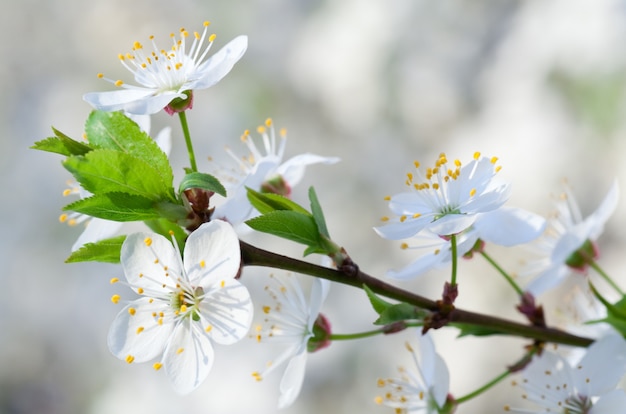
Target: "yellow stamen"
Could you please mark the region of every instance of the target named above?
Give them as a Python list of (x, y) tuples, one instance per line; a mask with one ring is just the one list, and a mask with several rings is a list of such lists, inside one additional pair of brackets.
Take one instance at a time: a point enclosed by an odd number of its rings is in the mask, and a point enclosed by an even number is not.
[(130, 364), (134, 361), (135, 357), (131, 355), (127, 355), (127, 357), (125, 359), (128, 364)]
[(180, 353), (184, 352), (184, 348), (180, 347), (182, 348), (178, 348), (176, 351), (176, 354), (182, 354)]
[(120, 295), (116, 294), (115, 294), (111, 297), (111, 301), (115, 304), (117, 304), (120, 300), (121, 299)]
[(110, 284), (113, 284), (119, 282), (119, 278), (115, 277), (114, 277), (110, 279)]
[(153, 364), (153, 369), (157, 371), (161, 369), (163, 365), (162, 363), (158, 362), (157, 362)]
[(136, 333), (137, 334), (139, 334), (144, 331), (144, 327), (142, 326), (141, 326), (137, 328)]
[(134, 316), (136, 313), (136, 309), (131, 307), (131, 308), (128, 309), (128, 313), (132, 316)]
[(118, 87), (122, 86), (123, 85), (123, 81), (122, 80), (119, 80), (115, 81), (114, 85)]
[(213, 42), (215, 40), (216, 36), (216, 34), (211, 34), (209, 37), (209, 42)]
[(150, 237), (146, 237), (144, 240), (144, 244), (149, 247), (152, 243), (152, 239)]

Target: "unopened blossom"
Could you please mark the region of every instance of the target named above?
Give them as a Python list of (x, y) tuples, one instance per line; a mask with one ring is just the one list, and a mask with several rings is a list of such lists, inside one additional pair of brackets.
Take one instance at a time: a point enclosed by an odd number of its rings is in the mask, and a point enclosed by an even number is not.
[(274, 303), (263, 307), (264, 319), (263, 323), (257, 326), (254, 333), (255, 339), (260, 343), (272, 343), (281, 344), (285, 347), (281, 354), (274, 360), (269, 362), (264, 370), (254, 372), (253, 377), (259, 382), (277, 368), (286, 364), (280, 384), (279, 408), (285, 408), (292, 404), (299, 394), (304, 379), (307, 356), (308, 352), (313, 352), (328, 345), (329, 341), (311, 342), (314, 337), (314, 331), (317, 327), (328, 334), (329, 326), (326, 320), (320, 313), (321, 307), (327, 295), (330, 283), (326, 280), (315, 278), (312, 284), (308, 301), (296, 277), (288, 275), (278, 276), (273, 275), (271, 284), (264, 288), (270, 296)]
[(375, 400), (378, 404), (384, 405), (394, 408), (396, 413), (414, 413), (435, 414), (450, 413), (454, 412), (454, 402), (449, 396), (449, 374), (447, 366), (443, 359), (437, 352), (429, 333), (424, 334), (418, 333), (417, 350), (408, 341), (405, 345), (415, 364), (415, 370), (408, 370), (403, 367), (399, 368), (400, 378), (378, 379), (378, 386), (382, 392)]
[(618, 181), (614, 181), (608, 193), (595, 211), (584, 220), (576, 201), (567, 187), (557, 203), (555, 215), (549, 221), (545, 232), (534, 245), (541, 258), (528, 264), (519, 274), (524, 275), (534, 275), (533, 279), (526, 288), (530, 292), (536, 296), (560, 284), (574, 271), (585, 274), (590, 260), (595, 260), (598, 256), (597, 240), (604, 230), (605, 225), (617, 206), (619, 195)]
[[(85, 228), (81, 234), (73, 245), (71, 250), (75, 251), (87, 243), (93, 243), (113, 236), (122, 228), (123, 223), (89, 216), (78, 212), (62, 213), (59, 218), (60, 222), (73, 226), (80, 224), (84, 224)], [(157, 144), (166, 155), (169, 155), (171, 148), (171, 127), (164, 127), (157, 135), (154, 139)], [(82, 199), (90, 197), (92, 194), (83, 188), (78, 183), (70, 182), (67, 189), (63, 193), (64, 196), (77, 195)], [(147, 134), (150, 134), (151, 123), (150, 116), (125, 114), (131, 119)]]
[[(108, 335), (108, 346), (115, 356), (129, 363), (136, 363), (156, 360), (153, 365), (155, 370), (164, 369), (177, 392), (181, 394), (189, 393), (198, 387), (208, 375), (214, 361), (213, 342), (220, 344), (232, 344), (245, 337), (251, 324), (253, 309), (248, 290), (235, 279), (239, 271), (241, 258), (237, 235), (229, 224), (216, 220), (202, 225), (188, 237), (182, 259), (176, 244), (162, 236), (151, 233), (135, 233), (128, 236), (121, 249), (121, 260), (127, 284), (139, 297), (126, 305), (115, 318)], [(120, 295), (113, 295), (112, 302), (119, 303)]]
[[(509, 207), (501, 207), (491, 212), (478, 214), (473, 224), (467, 229), (456, 235), (457, 258), (467, 254), (477, 247), (477, 243), (490, 243), (505, 246), (512, 246), (529, 242), (540, 236), (545, 227), (545, 221), (542, 217), (522, 209)], [(417, 244), (410, 244), (406, 242), (401, 244), (402, 249), (413, 249), (426, 251), (414, 261), (400, 270), (391, 270), (386, 274), (392, 278), (404, 280), (419, 276), (429, 270), (441, 267), (451, 262), (452, 256), (451, 237), (442, 237), (428, 230), (424, 230), (412, 238), (410, 242), (417, 242)]]
[(213, 217), (224, 219), (234, 225), (238, 225), (258, 214), (247, 198), (247, 188), (260, 192), (280, 194), (287, 197), (291, 195), (292, 189), (300, 182), (304, 175), (306, 167), (313, 164), (333, 164), (340, 160), (336, 157), (325, 157), (309, 153), (297, 155), (285, 161), (283, 159), (287, 139), (286, 130), (282, 129), (277, 134), (274, 128), (273, 122), (269, 117), (263, 125), (256, 128), (262, 143), (260, 149), (248, 129), (241, 137), (242, 142), (248, 147), (249, 155), (242, 157), (237, 156), (228, 148), (227, 153), (236, 163), (235, 169), (222, 168), (215, 173), (225, 185), (228, 193), (228, 197), (225, 202), (217, 207)]
[(204, 29), (202, 33), (194, 32), (191, 46), (187, 49), (190, 33), (184, 28), (180, 28), (178, 40), (174, 33), (170, 34), (172, 46), (164, 48), (158, 47), (153, 36), (150, 36), (150, 45), (146, 48), (138, 41), (134, 42), (131, 52), (117, 55), (123, 66), (133, 74), (136, 85), (127, 84), (120, 80), (106, 79), (101, 73), (97, 76), (112, 83), (121, 89), (115, 91), (86, 93), (82, 98), (97, 109), (107, 111), (123, 110), (133, 114), (153, 114), (165, 108), (169, 114), (191, 108), (194, 90), (209, 88), (221, 80), (244, 54), (247, 48), (247, 36), (238, 36), (213, 55), (208, 55), (216, 36), (208, 33), (209, 22), (204, 22)]
[(457, 158), (451, 166), (445, 154), (440, 154), (433, 167), (424, 170), (419, 162), (415, 161), (415, 173), (407, 173), (406, 186), (410, 188), (406, 192), (386, 197), (393, 216), (382, 218), (387, 224), (374, 228), (380, 236), (388, 239), (397, 240), (411, 237), (426, 229), (441, 236), (447, 236), (461, 232), (467, 229), (477, 220), (478, 214), (492, 211), (502, 206), (509, 198), (509, 185), (505, 183), (497, 183), (495, 177), (500, 168), (497, 164), (497, 157), (487, 158), (477, 152), (469, 163), (463, 166)]
[(524, 391), (523, 398), (538, 407), (534, 409), (505, 406), (506, 412), (529, 413), (605, 414), (622, 414), (626, 405), (626, 393), (621, 389), (616, 388), (626, 373), (626, 341), (619, 334), (608, 335), (593, 343), (579, 362), (571, 365), (560, 355), (547, 351), (536, 357), (524, 371), (520, 382), (514, 382), (514, 386), (520, 386)]

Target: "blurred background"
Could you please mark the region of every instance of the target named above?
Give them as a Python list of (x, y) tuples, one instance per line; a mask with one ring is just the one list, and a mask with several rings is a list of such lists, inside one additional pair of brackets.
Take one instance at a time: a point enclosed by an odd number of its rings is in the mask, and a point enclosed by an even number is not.
[[(618, 0), (465, 0), (309, 1), (305, 0), (217, 1), (182, 0), (82, 1), (2, 0), (0, 84), (0, 178), (4, 191), (0, 215), (5, 236), (0, 243), (0, 414), (202, 413), (276, 413), (280, 372), (258, 384), (249, 375), (276, 352), (247, 339), (232, 347), (216, 347), (217, 360), (209, 379), (189, 397), (175, 395), (163, 372), (155, 373), (148, 364), (128, 364), (113, 357), (105, 346), (108, 327), (119, 309), (109, 301), (113, 293), (127, 293), (109, 285), (109, 278), (122, 275), (118, 265), (62, 263), (81, 230), (58, 223), (69, 174), (60, 166), (61, 157), (27, 149), (36, 141), (51, 135), (51, 126), (78, 138), (91, 108), (80, 99), (84, 92), (110, 90), (112, 86), (95, 78), (99, 71), (114, 79), (132, 80), (116, 57), (153, 33), (160, 45), (168, 45), (168, 34), (182, 26), (194, 31), (209, 19), (217, 36), (215, 50), (240, 33), (249, 35), (249, 50), (231, 73), (214, 88), (196, 93), (194, 109), (188, 115), (201, 169), (209, 166), (207, 157), (222, 158), (224, 144), (243, 154), (237, 137), (271, 117), (290, 132), (286, 157), (305, 152), (341, 157), (341, 164), (311, 167), (293, 197), (305, 203), (306, 189), (313, 184), (324, 207), (332, 237), (345, 247), (362, 269), (375, 276), (408, 263), (416, 252), (400, 250), (399, 243), (382, 240), (371, 230), (388, 211), (383, 196), (402, 191), (405, 177), (415, 159), (430, 164), (441, 151), (465, 161), (476, 151), (500, 157), (501, 177), (513, 182), (511, 204), (546, 215), (551, 209), (550, 194), (560, 193), (564, 178), (570, 183), (585, 215), (597, 207), (614, 177), (626, 184), (626, 54), (626, 1)], [(403, 343), (415, 334), (407, 331), (393, 336), (341, 343), (310, 356), (301, 397), (284, 413), (384, 413), (392, 410), (375, 405), (376, 378), (396, 375), (398, 364), (413, 368)], [(435, 331), (435, 339), (452, 372), (451, 393), (460, 397), (498, 374), (521, 355), (525, 341), (505, 338), (455, 340), (456, 331)], [(459, 307), (520, 319), (513, 310), (514, 294), (481, 260), (461, 264)], [(375, 316), (362, 292), (339, 286), (333, 287), (324, 310), (338, 334), (368, 330)], [(601, 241), (603, 266), (624, 286), (625, 204), (621, 202)], [(518, 404), (520, 391), (506, 383), (460, 408), (458, 413), (499, 412), (505, 403)], [(153, 130), (173, 126), (172, 163), (180, 174), (186, 157), (177, 119), (161, 113), (153, 117)], [(446, 272), (433, 272), (402, 286), (433, 298), (439, 295)], [(254, 234), (247, 239), (267, 249), (301, 255), (300, 247)], [(247, 269), (243, 280), (254, 289), (263, 284), (269, 269)], [(513, 271), (519, 263), (519, 253), (494, 249), (494, 255)]]

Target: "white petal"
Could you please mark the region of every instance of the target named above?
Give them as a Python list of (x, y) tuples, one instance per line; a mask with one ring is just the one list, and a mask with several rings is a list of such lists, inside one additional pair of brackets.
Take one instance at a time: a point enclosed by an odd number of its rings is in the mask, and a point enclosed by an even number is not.
[(225, 279), (223, 283), (219, 283), (206, 292), (200, 306), (200, 312), (202, 320), (202, 328), (208, 330), (208, 334), (212, 340), (220, 344), (231, 344), (237, 342), (247, 335), (252, 321), (253, 313), (253, 305), (247, 288), (235, 279)]
[(477, 217), (476, 215), (456, 214), (448, 214), (428, 225), (428, 229), (434, 233), (444, 236), (455, 234), (459, 233), (469, 228), (473, 224)]
[(290, 360), (281, 380), (280, 385), (280, 390), (281, 394), (279, 399), (278, 408), (281, 409), (290, 406), (295, 400), (299, 394), (303, 383), (305, 373), (307, 356), (307, 352), (304, 351), (295, 356)]
[(248, 41), (247, 36), (238, 36), (213, 55), (198, 68), (197, 73), (198, 79), (194, 81), (190, 82), (187, 89), (202, 89), (207, 88), (217, 83), (227, 74), (228, 74), (234, 65), (243, 55), (247, 49)]
[(430, 224), (433, 218), (432, 216), (422, 216), (416, 219), (411, 219), (404, 222), (394, 222), (378, 227), (374, 227), (374, 229), (379, 236), (387, 239), (396, 240), (405, 239), (414, 236)]
[(534, 279), (526, 286), (526, 290), (533, 294), (536, 297), (557, 286), (562, 281), (563, 281), (570, 271), (568, 267), (564, 265), (553, 264)]
[(427, 271), (438, 267), (451, 260), (451, 255), (449, 250), (442, 251), (437, 254), (433, 253), (429, 253), (421, 256), (410, 264), (397, 271), (391, 270), (387, 272), (387, 277), (398, 280), (408, 280), (418, 276)]
[(207, 288), (223, 280), (234, 278), (240, 270), (241, 255), (238, 237), (230, 224), (220, 220), (215, 220), (203, 224), (188, 237), (184, 252), (184, 263), (191, 285)]
[(183, 97), (186, 95), (171, 91), (167, 91), (157, 94), (156, 89), (134, 87), (130, 88), (112, 91), (87, 93), (82, 98), (96, 109), (106, 111), (112, 111), (123, 110), (129, 114), (144, 115), (149, 115), (160, 111), (174, 99), (178, 97)]
[(502, 207), (497, 210), (481, 214), (475, 222), (473, 226), (479, 234), (479, 238), (485, 241), (503, 246), (511, 246), (529, 242), (540, 236), (544, 230), (546, 225), (546, 221), (543, 217), (519, 208)]
[[(120, 359), (125, 359), (130, 355), (134, 358), (134, 362), (143, 362), (153, 359), (162, 353), (173, 329), (173, 323), (169, 322), (159, 325), (152, 315), (153, 312), (168, 311), (167, 305), (150, 303), (148, 298), (141, 298), (132, 302), (118, 313), (110, 328), (108, 336), (108, 345), (111, 352)], [(134, 316), (129, 313), (130, 307), (134, 309)]]
[(597, 239), (603, 231), (604, 225), (608, 220), (615, 210), (617, 206), (619, 198), (619, 187), (616, 179), (614, 180), (610, 189), (599, 207), (584, 221), (593, 223), (589, 237), (593, 240)]
[(113, 236), (121, 227), (123, 223), (97, 218), (91, 218), (87, 223), (86, 227), (72, 247), (72, 251), (78, 250), (79, 248), (88, 243), (93, 243)]
[(305, 172), (306, 166), (319, 163), (328, 164), (334, 164), (341, 160), (336, 157), (325, 157), (314, 154), (306, 153), (299, 155), (293, 157), (278, 167), (276, 173), (281, 175), (285, 181), (292, 187), (300, 182)]
[(447, 397), (449, 389), (449, 374), (446, 363), (436, 351), (435, 346), (430, 335), (422, 333), (418, 331), (419, 357), (418, 359), (419, 363), (418, 370), (419, 368), (425, 386), (429, 391), (437, 403), (441, 408)]
[[(121, 249), (120, 259), (127, 280), (131, 287), (137, 288), (142, 287), (150, 296), (160, 296), (170, 291), (177, 284), (177, 278), (181, 276), (180, 259), (171, 242), (162, 236), (152, 233), (141, 232), (129, 235), (124, 242)], [(145, 240), (151, 238), (151, 245), (147, 246)]]
[(311, 289), (309, 307), (309, 314), (314, 321), (317, 317), (329, 291), (330, 285), (330, 281), (323, 279), (319, 278), (315, 278), (312, 284)]
[(163, 358), (163, 364), (176, 392), (180, 394), (187, 394), (194, 390), (205, 380), (209, 373), (214, 360), (214, 351), (210, 340), (203, 330), (198, 328), (190, 318), (186, 318), (177, 325), (166, 348)]
[(589, 412), (591, 414), (623, 414), (626, 406), (626, 393), (621, 389), (617, 389), (602, 396), (593, 406)]
[(158, 133), (154, 140), (162, 151), (169, 156), (171, 149), (172, 144), (171, 141), (171, 127), (165, 127)]
[(620, 335), (608, 335), (593, 343), (588, 349), (580, 364), (581, 368), (576, 372), (577, 386), (578, 390), (586, 390), (585, 394), (588, 396), (597, 396), (606, 393), (615, 388), (617, 384), (623, 377), (626, 371), (626, 341)]
[(401, 215), (405, 214), (410, 215), (417, 213), (423, 214), (427, 212), (433, 212), (432, 204), (426, 202), (425, 198), (416, 192), (406, 192), (393, 195), (389, 203), (389, 208), (394, 214)]

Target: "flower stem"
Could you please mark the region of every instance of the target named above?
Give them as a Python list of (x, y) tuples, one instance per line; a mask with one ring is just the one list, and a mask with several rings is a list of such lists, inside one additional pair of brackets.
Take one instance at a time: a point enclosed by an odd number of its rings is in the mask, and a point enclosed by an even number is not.
[[(378, 329), (356, 333), (348, 334), (331, 334), (328, 339), (332, 341), (343, 340), (348, 340), (359, 339), (378, 335), (379, 334), (389, 334), (387, 327), (383, 327)], [(409, 327), (422, 327), (423, 323), (405, 323), (404, 326), (408, 328)]]
[[(346, 273), (268, 251), (251, 245), (240, 240), (243, 266), (260, 266), (286, 270), (325, 279), (346, 285), (361, 289), (365, 286), (377, 294), (435, 312), (439, 309), (439, 305), (434, 301), (424, 297), (388, 284), (357, 269), (356, 274), (347, 275)], [(461, 324), (486, 328), (490, 332), (526, 338), (530, 338), (542, 341), (582, 347), (586, 347), (593, 343), (592, 339), (578, 336), (553, 328), (527, 325), (493, 316), (476, 313), (456, 308), (450, 315), (450, 323), (455, 324)]]
[(611, 278), (594, 260), (589, 260), (589, 265), (616, 291), (619, 295), (623, 297), (625, 295), (624, 292)]
[(451, 286), (455, 286), (456, 284), (457, 268), (458, 263), (457, 250), (457, 239), (455, 234), (453, 234), (450, 239), (451, 245), (452, 264), (451, 269)]
[(507, 370), (496, 377), (486, 384), (474, 391), (466, 395), (459, 398), (455, 399), (456, 403), (459, 404), (463, 403), (485, 392), (505, 378), (510, 375), (510, 371)]
[(195, 156), (191, 139), (185, 111), (180, 111), (182, 112), (178, 112), (186, 144), (190, 162), (192, 172), (198, 172)]
[(513, 279), (502, 267), (497, 264), (493, 258), (485, 252), (481, 250), (481, 255), (499, 272), (517, 293), (519, 296), (523, 295), (523, 291), (517, 284)]

